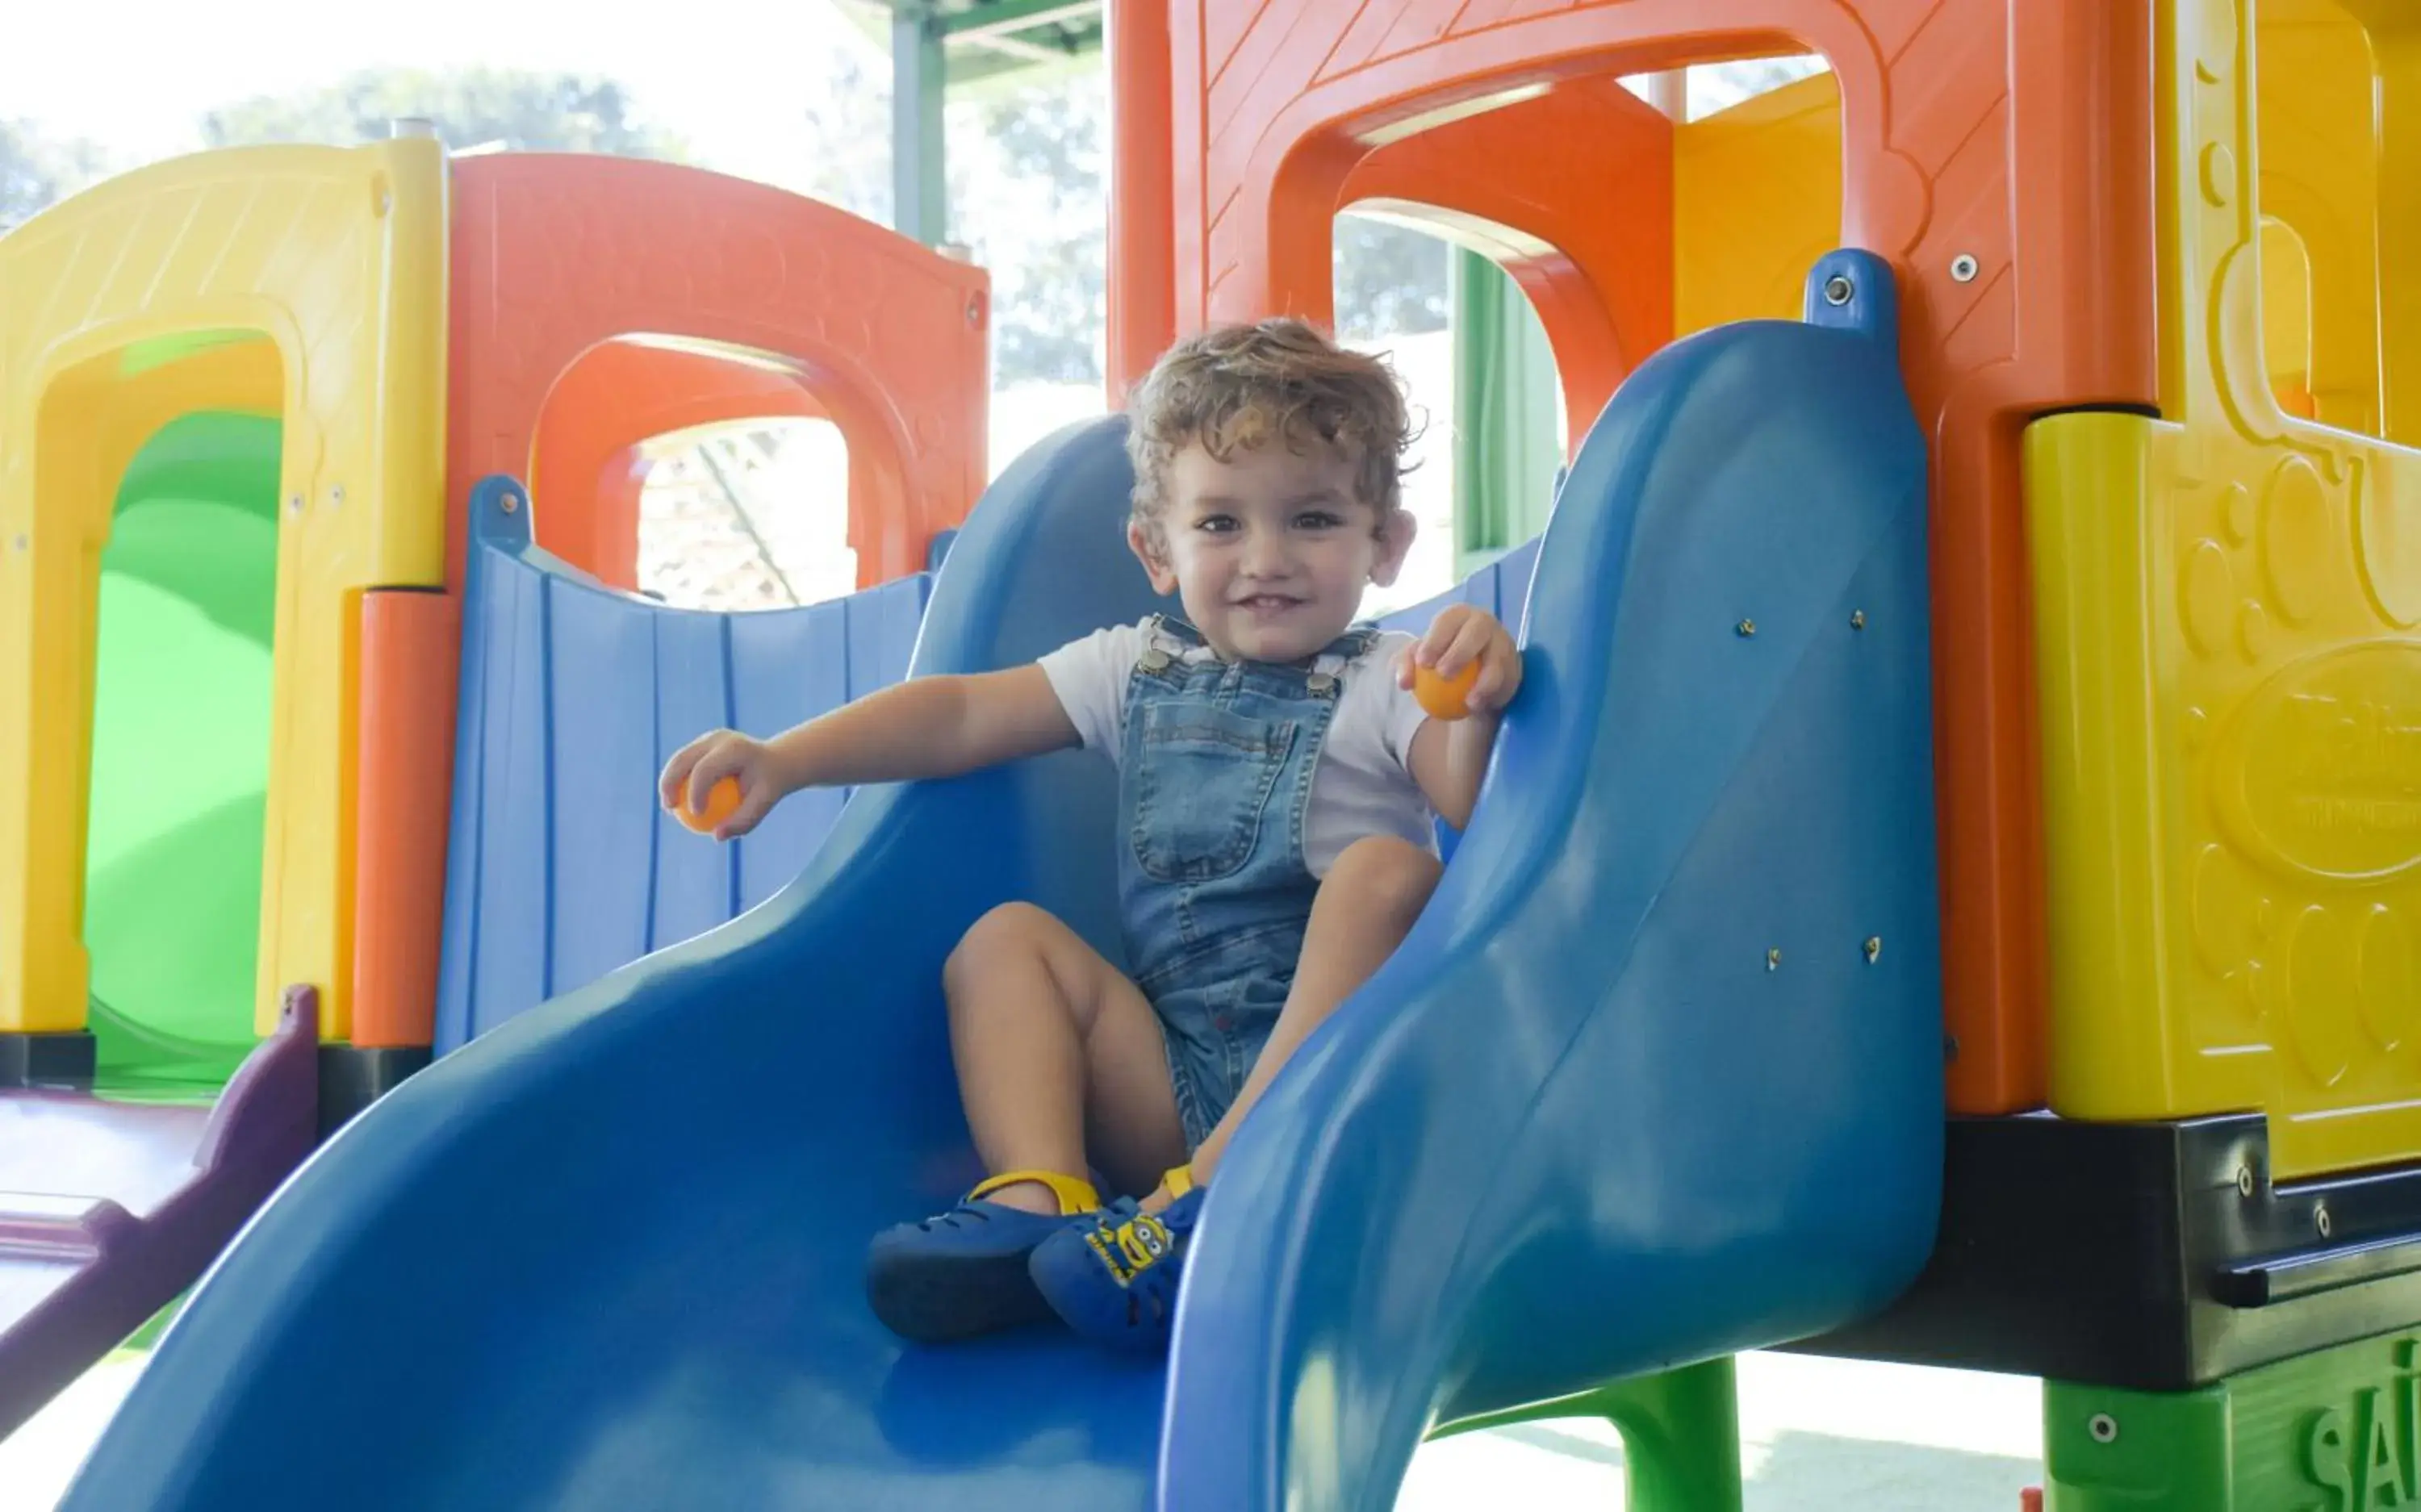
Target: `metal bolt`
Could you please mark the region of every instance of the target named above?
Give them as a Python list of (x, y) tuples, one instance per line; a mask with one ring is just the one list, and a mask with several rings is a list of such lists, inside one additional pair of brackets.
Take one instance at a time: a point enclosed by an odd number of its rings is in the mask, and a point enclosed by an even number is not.
[(2088, 1432), (2097, 1442), (2107, 1444), (2115, 1442), (2118, 1435), (2118, 1426), (2113, 1416), (2107, 1412), (2094, 1413), (2088, 1421)]
[(516, 513), (521, 505), (517, 494), (508, 491), (502, 494), (499, 506), (503, 513), (509, 514)]
[(1779, 947), (1771, 947), (1766, 953), (1766, 969), (1771, 973), (1778, 970), (1782, 958), (1782, 952)]
[(1864, 943), (1864, 955), (1867, 962), (1871, 964), (1878, 961), (1882, 946), (1880, 937), (1868, 937)]
[(1950, 267), (1951, 275), (1955, 281), (1962, 284), (1974, 281), (1979, 273), (1980, 266), (1976, 257), (1971, 254), (1961, 253), (1954, 257)]
[(1743, 618), (1736, 626), (1736, 633), (1742, 638), (1753, 637), (1757, 632), (1757, 628), (1753, 619)]
[(1862, 610), (1853, 612), (1849, 620), (1850, 627), (1854, 631), (1861, 631), (1867, 627), (1867, 617)]
[(2236, 1184), (2241, 1195), (2250, 1199), (2255, 1193), (2256, 1181), (2253, 1170), (2249, 1164), (2241, 1164), (2236, 1172)]
[(2333, 1227), (2333, 1219), (2324, 1202), (2323, 1202), (2316, 1204), (2314, 1213), (2314, 1224), (2317, 1234), (2323, 1239), (2332, 1237)]
[(290, 516), (298, 516), (302, 513), (305, 502), (302, 493), (297, 493), (290, 496), (288, 502), (288, 510)]
[(339, 507), (343, 505), (345, 498), (345, 489), (340, 485), (331, 487), (329, 494), (329, 504), (331, 507)]
[(1847, 276), (1837, 273), (1828, 278), (1822, 287), (1823, 296), (1828, 304), (1836, 306), (1843, 305), (1850, 302), (1854, 290), (1854, 286)]

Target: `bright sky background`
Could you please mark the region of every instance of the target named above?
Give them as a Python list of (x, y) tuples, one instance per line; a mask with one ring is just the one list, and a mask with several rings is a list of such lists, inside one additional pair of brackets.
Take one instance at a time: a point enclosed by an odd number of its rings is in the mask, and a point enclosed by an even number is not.
[(822, 0), (658, 0), (643, 5), (571, 5), (563, 0), (418, 0), (392, 10), (333, 0), (220, 0), (204, 6), (148, 0), (15, 0), (0, 55), (0, 117), (29, 117), (52, 135), (91, 137), (125, 166), (197, 148), (196, 120), (208, 109), (250, 96), (314, 89), (363, 68), (492, 66), (608, 75), (631, 86), (641, 116), (685, 137), (700, 164), (781, 184), (796, 173), (807, 147), (800, 111), (835, 47), (859, 47), (870, 62), (882, 52)]

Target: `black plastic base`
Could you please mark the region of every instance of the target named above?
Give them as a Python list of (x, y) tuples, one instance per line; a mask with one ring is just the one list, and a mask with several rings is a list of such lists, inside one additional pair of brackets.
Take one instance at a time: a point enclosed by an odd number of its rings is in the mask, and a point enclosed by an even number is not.
[(324, 1139), (375, 1100), (430, 1064), (432, 1052), (427, 1047), (395, 1048), (368, 1048), (339, 1044), (320, 1046), (318, 1052), (320, 1136)]
[(2283, 1358), (2421, 1323), (2421, 1166), (2374, 1171), (2274, 1188), (2268, 1177), (2267, 1126), (2259, 1116), (2235, 1115), (2168, 1124), (2094, 1124), (2037, 1115), (1952, 1119), (1947, 1130), (1944, 1204), (1935, 1252), (1913, 1287), (1878, 1317), (1790, 1348), (1800, 1352), (1957, 1366), (2148, 1391), (2184, 1390)]
[(96, 1037), (86, 1030), (52, 1033), (0, 1033), (0, 1087), (90, 1087), (96, 1066)]

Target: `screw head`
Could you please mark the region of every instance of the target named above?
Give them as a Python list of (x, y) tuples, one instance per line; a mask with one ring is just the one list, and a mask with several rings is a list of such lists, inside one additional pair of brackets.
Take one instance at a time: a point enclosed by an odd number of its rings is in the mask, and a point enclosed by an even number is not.
[(1828, 278), (1822, 287), (1823, 297), (1830, 305), (1840, 306), (1849, 303), (1854, 292), (1854, 286), (1846, 275), (1836, 273)]
[(1782, 959), (1782, 950), (1778, 947), (1770, 947), (1766, 953), (1766, 968), (1770, 973), (1778, 971)]
[(2100, 1412), (2092, 1415), (2088, 1421), (2088, 1432), (2095, 1442), (2105, 1444), (2114, 1442), (2118, 1436), (2118, 1426), (2114, 1416), (2106, 1412)]
[(2323, 1202), (2316, 1204), (2314, 1211), (2314, 1224), (2317, 1234), (2322, 1239), (2331, 1238), (2333, 1231), (2333, 1220), (2326, 1204)]
[(1742, 638), (1753, 637), (1757, 632), (1757, 628), (1753, 619), (1743, 618), (1736, 624), (1736, 634)]
[(1867, 938), (1864, 943), (1863, 950), (1866, 960), (1870, 964), (1878, 962), (1882, 946), (1880, 936)]
[(2246, 1198), (2253, 1197), (2257, 1182), (2250, 1164), (2240, 1164), (2236, 1174), (2236, 1184), (2241, 1195)]
[(299, 516), (303, 511), (305, 501), (302, 493), (296, 493), (289, 497), (288, 506), (288, 513), (292, 516)]
[(1950, 267), (1951, 275), (1955, 281), (1962, 284), (1972, 282), (1978, 276), (1980, 270), (1978, 259), (1972, 254), (1962, 253), (1954, 257)]
[(1854, 631), (1861, 631), (1867, 627), (1867, 617), (1862, 610), (1853, 612), (1849, 620), (1850, 627)]
[(518, 494), (508, 491), (501, 495), (499, 506), (502, 512), (509, 515), (517, 512), (520, 507), (520, 499)]
[(331, 487), (329, 493), (329, 504), (331, 507), (340, 507), (345, 500), (345, 489), (340, 485)]

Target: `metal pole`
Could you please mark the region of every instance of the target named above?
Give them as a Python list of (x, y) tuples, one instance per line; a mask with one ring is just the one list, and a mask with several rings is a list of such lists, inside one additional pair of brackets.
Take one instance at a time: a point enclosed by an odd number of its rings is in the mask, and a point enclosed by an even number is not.
[(894, 226), (899, 232), (929, 246), (944, 241), (946, 230), (946, 189), (945, 142), (945, 58), (941, 25), (925, 4), (902, 4), (895, 12), (892, 30)]

